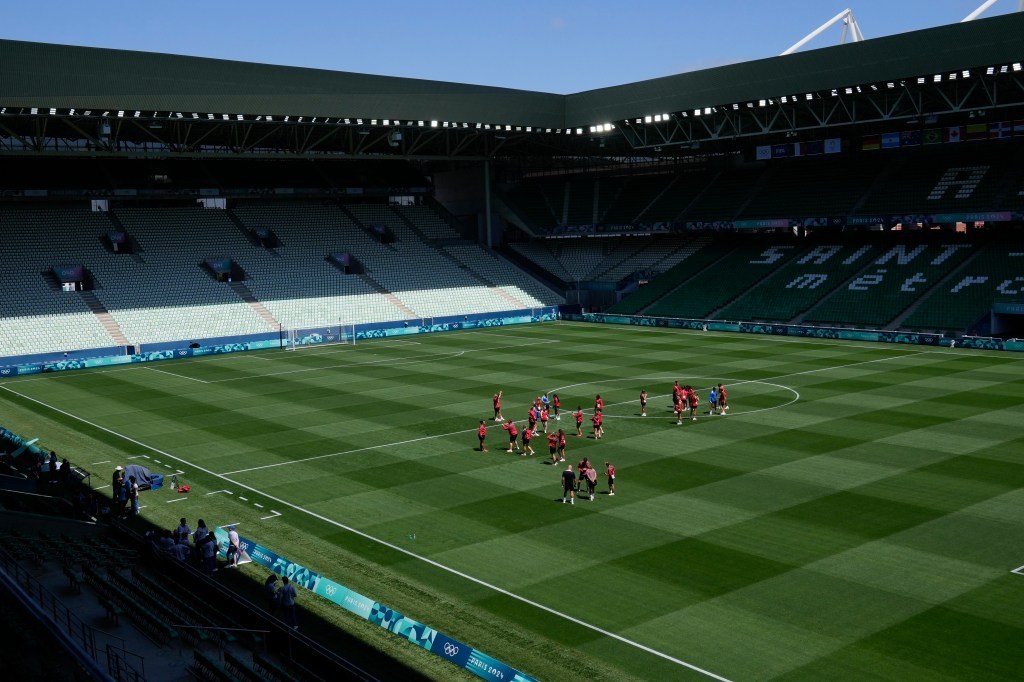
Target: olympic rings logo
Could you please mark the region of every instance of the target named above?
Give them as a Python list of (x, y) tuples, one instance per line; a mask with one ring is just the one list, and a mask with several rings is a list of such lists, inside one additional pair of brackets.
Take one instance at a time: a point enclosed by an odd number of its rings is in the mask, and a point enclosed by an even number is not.
[(451, 657), (455, 655), (459, 652), (459, 647), (449, 642), (446, 642), (443, 648), (444, 652), (447, 656)]
[(329, 586), (326, 588), (326, 592), (328, 596), (332, 596), (336, 593), (337, 589), (333, 586)]

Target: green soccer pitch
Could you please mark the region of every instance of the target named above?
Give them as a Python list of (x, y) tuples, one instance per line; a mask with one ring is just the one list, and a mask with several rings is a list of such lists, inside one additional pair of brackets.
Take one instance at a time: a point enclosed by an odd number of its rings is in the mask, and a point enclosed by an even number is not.
[[(158, 472), (180, 471), (192, 490), (185, 499), (168, 488), (143, 494), (143, 517), (170, 529), (181, 516), (215, 525), (236, 523), (244, 536), (543, 680), (789, 679), (1007, 680), (1024, 678), (1024, 575), (1013, 573), (1024, 561), (1024, 357), (1007, 353), (567, 323), (549, 323), (361, 342), (354, 346), (246, 353), (13, 379), (0, 382), (0, 423), (94, 472), (94, 486), (105, 484), (115, 463), (141, 463)], [(545, 438), (536, 437), (534, 458), (504, 452), (508, 436), (492, 418), (491, 396), (501, 389), (504, 414), (523, 426), (529, 404), (544, 390), (559, 394), (568, 462), (587, 457), (602, 471), (595, 500), (561, 504), (560, 467), (549, 465)], [(352, 624), (356, 618), (306, 593), (299, 601), (444, 680), (464, 674), (384, 630)], [(699, 420), (676, 425), (669, 393), (675, 379), (699, 389)], [(731, 408), (726, 416), (706, 416), (708, 386), (725, 383)], [(605, 399), (605, 438), (590, 439), (589, 418), (598, 392)], [(603, 473), (606, 460), (617, 466), (617, 494), (609, 497)], [(487, 453), (476, 451), (479, 419), (488, 419)], [(582, 439), (569, 413), (579, 405), (588, 412)], [(644, 387), (651, 395), (647, 418), (639, 417), (638, 393)], [(241, 573), (261, 583), (265, 570), (250, 564)]]

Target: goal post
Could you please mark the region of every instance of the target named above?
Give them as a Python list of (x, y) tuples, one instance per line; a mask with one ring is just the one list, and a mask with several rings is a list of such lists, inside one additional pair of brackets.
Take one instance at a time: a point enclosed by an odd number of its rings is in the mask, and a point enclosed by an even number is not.
[(355, 325), (341, 322), (332, 325), (292, 328), (286, 330), (284, 349), (289, 351), (293, 351), (316, 347), (340, 345), (354, 345), (356, 341)]

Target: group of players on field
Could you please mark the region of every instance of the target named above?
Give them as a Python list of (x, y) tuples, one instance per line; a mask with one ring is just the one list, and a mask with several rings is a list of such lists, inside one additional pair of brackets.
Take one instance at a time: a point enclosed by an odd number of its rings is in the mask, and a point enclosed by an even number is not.
[[(557, 393), (539, 395), (529, 409), (526, 428), (522, 432), (522, 448), (519, 442), (520, 431), (513, 420), (506, 420), (501, 411), (502, 390), (492, 396), (494, 422), (503, 422), (502, 427), (509, 435), (508, 453), (518, 451), (522, 456), (535, 455), (531, 442), (537, 432), (546, 433), (552, 465), (565, 461), (566, 435), (563, 429), (548, 433), (549, 420), (561, 421), (560, 400)], [(571, 504), (585, 481), (587, 487), (586, 497), (593, 502), (597, 473), (586, 457), (577, 464), (578, 478), (574, 475), (570, 463), (562, 474), (563, 492), (563, 504), (568, 498)], [(700, 402), (699, 394), (691, 385), (683, 385), (677, 380), (672, 388), (673, 410), (679, 426), (683, 423), (684, 414), (688, 412), (691, 419), (695, 421)], [(708, 401), (709, 407), (707, 414), (725, 416), (728, 409), (727, 392), (722, 383), (710, 389)], [(603, 412), (604, 404), (601, 394), (595, 396), (594, 414), (591, 418), (594, 440), (603, 438)], [(488, 452), (485, 443), (487, 428), (486, 421), (481, 418), (478, 429), (479, 447), (480, 452)], [(576, 421), (576, 436), (581, 438), (584, 413), (579, 405), (572, 414)], [(614, 495), (615, 467), (606, 461), (606, 474), (608, 478), (609, 495)], [(647, 416), (648, 392), (643, 388), (639, 398), (642, 418)]]

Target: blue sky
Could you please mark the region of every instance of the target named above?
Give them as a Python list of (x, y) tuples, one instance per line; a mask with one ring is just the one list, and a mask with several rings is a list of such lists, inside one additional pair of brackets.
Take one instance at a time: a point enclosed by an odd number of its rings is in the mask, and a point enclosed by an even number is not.
[[(161, 52), (508, 87), (565, 94), (777, 55), (846, 7), (851, 7), (867, 39), (958, 22), (980, 5), (982, 0), (655, 0), (628, 3), (597, 0), (515, 0), (506, 3), (489, 0), (333, 0), (220, 2), (177, 2), (56, 0), (40, 5), (21, 1), (5, 6), (0, 38)], [(835, 26), (804, 49), (838, 44), (840, 28)], [(1019, 0), (1000, 0), (984, 17), (1015, 11)]]

